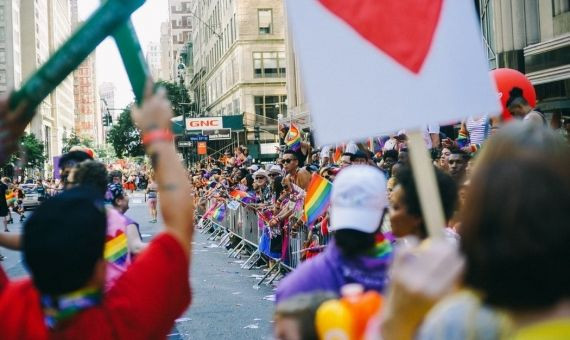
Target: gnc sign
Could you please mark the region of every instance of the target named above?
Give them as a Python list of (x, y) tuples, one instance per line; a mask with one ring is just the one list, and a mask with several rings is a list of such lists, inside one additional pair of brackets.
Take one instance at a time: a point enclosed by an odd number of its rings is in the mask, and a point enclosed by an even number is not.
[(186, 121), (186, 128), (188, 131), (197, 130), (218, 130), (223, 128), (223, 122), (222, 117), (205, 117), (201, 118), (188, 118)]

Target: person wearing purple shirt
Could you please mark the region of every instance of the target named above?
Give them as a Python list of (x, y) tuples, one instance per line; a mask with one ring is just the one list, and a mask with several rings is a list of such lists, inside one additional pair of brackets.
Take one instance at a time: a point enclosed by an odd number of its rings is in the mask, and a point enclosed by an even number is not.
[(330, 229), (334, 234), (334, 240), (329, 244), (324, 252), (302, 264), (282, 280), (277, 289), (276, 296), (276, 304), (300, 294), (321, 291), (329, 291), (340, 295), (341, 286), (351, 283), (358, 283), (364, 286), (366, 290), (374, 290), (381, 293), (388, 284), (388, 270), (392, 255), (392, 248), (390, 242), (380, 232), (381, 223), (387, 206), (386, 181), (381, 171), (371, 166), (365, 165), (353, 165), (342, 170), (336, 178), (332, 190), (330, 211), (331, 225)]

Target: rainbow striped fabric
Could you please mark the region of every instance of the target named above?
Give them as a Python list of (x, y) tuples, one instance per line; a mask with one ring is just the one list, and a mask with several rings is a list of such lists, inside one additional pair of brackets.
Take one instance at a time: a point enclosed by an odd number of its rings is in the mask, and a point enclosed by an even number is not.
[(245, 192), (240, 190), (235, 189), (231, 191), (230, 191), (229, 195), (234, 199), (241, 202), (246, 204), (255, 202), (255, 197), (250, 196), (249, 194)]
[(296, 151), (300, 149), (301, 145), (301, 134), (298, 128), (292, 123), (287, 134), (285, 138), (285, 143), (290, 150)]
[(111, 263), (122, 265), (127, 261), (128, 249), (127, 235), (124, 232), (119, 230), (117, 232), (115, 237), (111, 238), (108, 237), (108, 239), (105, 244), (104, 256), (105, 260)]
[(224, 220), (226, 213), (226, 205), (225, 203), (221, 203), (212, 213), (212, 219), (216, 220), (217, 222), (221, 222)]
[(319, 217), (325, 213), (329, 205), (332, 189), (332, 183), (315, 173), (314, 173), (307, 190), (304, 207), (306, 221), (309, 225)]

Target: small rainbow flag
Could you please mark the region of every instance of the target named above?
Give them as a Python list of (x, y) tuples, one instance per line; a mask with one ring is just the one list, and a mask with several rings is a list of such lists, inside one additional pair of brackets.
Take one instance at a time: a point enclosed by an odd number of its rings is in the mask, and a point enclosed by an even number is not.
[(226, 205), (225, 203), (221, 203), (212, 213), (211, 217), (217, 221), (217, 222), (221, 222), (224, 220), (226, 213)]
[(111, 238), (109, 236), (105, 244), (104, 257), (106, 261), (120, 265), (122, 265), (127, 261), (128, 248), (127, 237), (125, 233), (121, 231), (118, 231), (115, 237)]
[(304, 213), (308, 224), (314, 222), (317, 218), (325, 213), (329, 205), (332, 188), (332, 183), (315, 173), (313, 175), (306, 194), (304, 209)]
[(250, 196), (249, 194), (245, 192), (240, 190), (235, 189), (231, 191), (230, 190), (229, 194), (232, 198), (243, 203), (247, 204), (252, 203), (255, 201), (255, 197)]
[(299, 129), (292, 123), (287, 134), (285, 138), (285, 143), (287, 147), (294, 151), (298, 151), (301, 146), (301, 135)]

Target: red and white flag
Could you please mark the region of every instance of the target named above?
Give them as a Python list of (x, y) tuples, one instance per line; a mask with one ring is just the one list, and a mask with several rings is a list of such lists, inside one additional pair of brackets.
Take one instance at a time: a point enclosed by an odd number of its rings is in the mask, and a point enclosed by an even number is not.
[(299, 56), (303, 78), (319, 144), (329, 144), (349, 140), (359, 140), (405, 128), (419, 128), (431, 123), (452, 121), (473, 115), (495, 114), (501, 111), (495, 88), (490, 77), (473, 0), (287, 0), (288, 14), (296, 52)]

